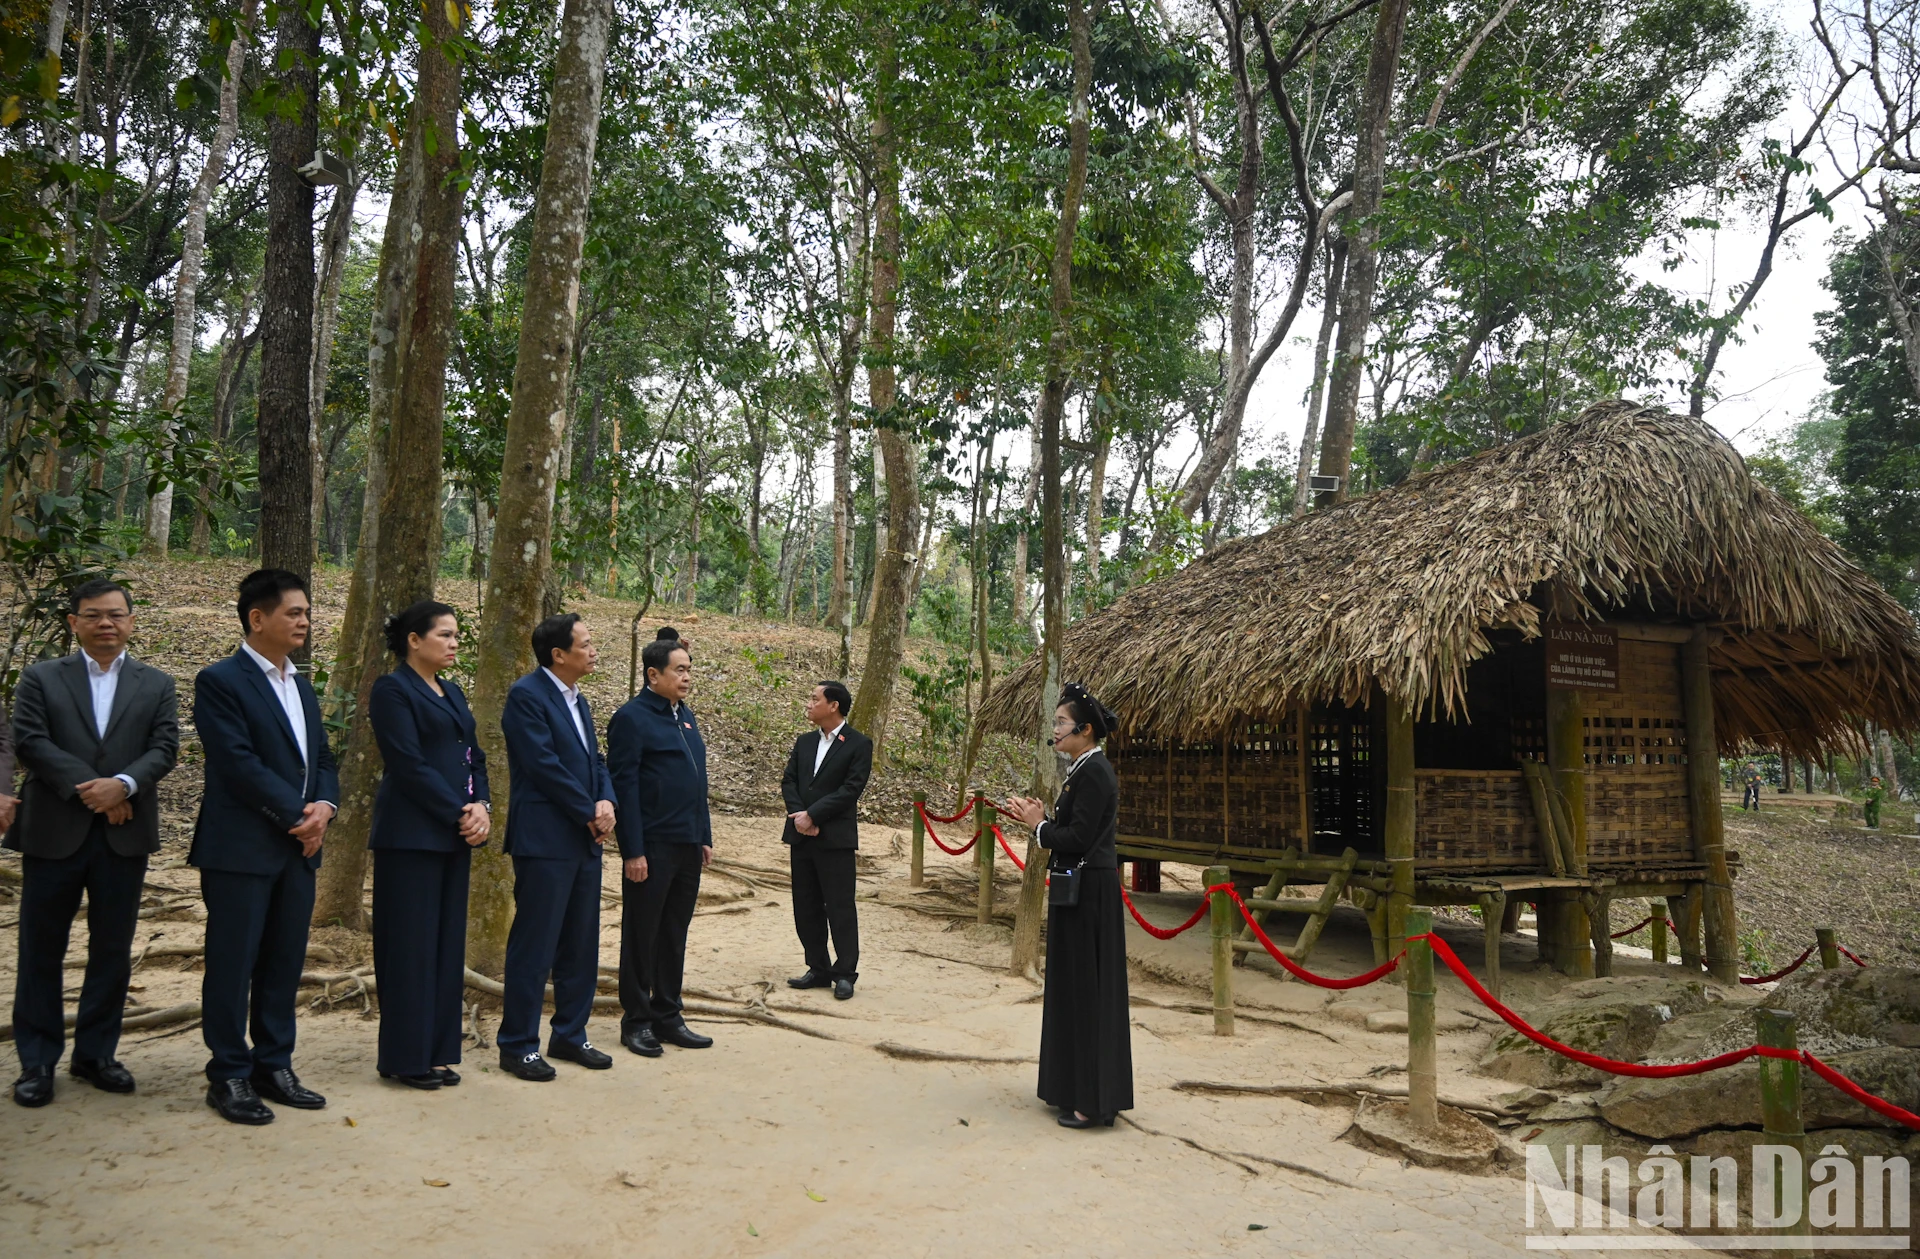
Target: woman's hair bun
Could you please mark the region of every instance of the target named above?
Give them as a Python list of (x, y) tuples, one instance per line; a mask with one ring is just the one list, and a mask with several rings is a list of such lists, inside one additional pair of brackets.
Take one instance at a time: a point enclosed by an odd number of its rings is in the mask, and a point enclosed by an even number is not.
[(1060, 702), (1069, 707), (1077, 724), (1090, 726), (1095, 739), (1104, 739), (1119, 727), (1118, 715), (1095, 698), (1081, 683), (1069, 682), (1062, 689)]
[(678, 630), (670, 626), (659, 628), (656, 634), (656, 640), (665, 641), (677, 641), (681, 638)]

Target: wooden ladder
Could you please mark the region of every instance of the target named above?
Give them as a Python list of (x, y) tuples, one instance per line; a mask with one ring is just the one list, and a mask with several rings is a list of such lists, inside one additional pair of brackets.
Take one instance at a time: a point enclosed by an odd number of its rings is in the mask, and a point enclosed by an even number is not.
[[(1306, 915), (1294, 944), (1282, 949), (1292, 961), (1304, 963), (1309, 957), (1333, 909), (1344, 892), (1359, 856), (1355, 850), (1347, 847), (1339, 858), (1304, 856), (1290, 847), (1273, 863), (1270, 881), (1255, 895), (1244, 900), (1255, 921), (1264, 929), (1269, 915), (1276, 912)], [(1283, 896), (1289, 876), (1308, 873), (1327, 876), (1321, 895), (1313, 899)], [(1254, 937), (1250, 926), (1243, 926), (1232, 943), (1235, 965), (1242, 965), (1247, 953), (1265, 951)]]

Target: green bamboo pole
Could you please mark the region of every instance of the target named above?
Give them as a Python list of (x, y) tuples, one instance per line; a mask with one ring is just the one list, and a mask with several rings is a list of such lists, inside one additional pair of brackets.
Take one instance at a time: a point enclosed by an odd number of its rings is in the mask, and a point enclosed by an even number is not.
[(919, 888), (924, 885), (925, 837), (925, 824), (921, 815), (925, 800), (925, 791), (916, 791), (913, 796), (913, 817), (910, 874), (910, 887)]
[(1411, 909), (1406, 918), (1408, 961), (1407, 971), (1408, 1030), (1409, 1122), (1416, 1127), (1431, 1131), (1437, 1127), (1437, 1064), (1433, 952), (1429, 941), (1416, 939), (1432, 931), (1431, 910)]
[[(1225, 892), (1210, 893), (1211, 909), (1210, 925), (1212, 949), (1214, 1030), (1216, 1035), (1233, 1036), (1235, 1031), (1235, 1017), (1232, 984), (1232, 965), (1234, 953), (1232, 946), (1233, 927), (1236, 916), (1233, 902)], [(1206, 883), (1209, 888), (1233, 882), (1229, 867), (1213, 866), (1206, 870)]]
[[(1764, 1143), (1791, 1147), (1801, 1155), (1797, 1168), (1786, 1168), (1775, 1187), (1774, 1218), (1789, 1220), (1782, 1228), (1787, 1235), (1808, 1236), (1811, 1230), (1806, 1210), (1805, 1133), (1801, 1107), (1802, 1093), (1801, 1065), (1798, 1061), (1759, 1057)], [(1797, 1016), (1790, 1011), (1764, 1009), (1756, 1011), (1757, 1039), (1761, 1046), (1797, 1051)]]
[(978, 889), (977, 923), (988, 924), (992, 921), (994, 895), (995, 843), (991, 828), (995, 818), (993, 806), (982, 796), (976, 798), (976, 842), (979, 876)]
[(1834, 970), (1839, 968), (1840, 962), (1837, 945), (1837, 935), (1835, 929), (1830, 927), (1822, 927), (1815, 930), (1822, 968), (1826, 970)]
[(1667, 902), (1662, 898), (1649, 901), (1649, 908), (1653, 920), (1650, 925), (1653, 957), (1656, 964), (1665, 965), (1668, 961), (1669, 946), (1667, 921), (1669, 914)]
[(1387, 913), (1388, 955), (1394, 957), (1404, 946), (1407, 916), (1415, 895), (1415, 835), (1416, 827), (1414, 721), (1411, 706), (1391, 697), (1387, 702), (1386, 739), (1386, 801), (1384, 825), (1384, 850), (1392, 871)]
[(1716, 730), (1710, 652), (1720, 633), (1702, 625), (1682, 647), (1682, 699), (1688, 751), (1688, 781), (1692, 831), (1697, 857), (1707, 866), (1698, 906), (1704, 927), (1706, 963), (1710, 975), (1727, 985), (1738, 982), (1737, 931), (1720, 796), (1719, 747)]

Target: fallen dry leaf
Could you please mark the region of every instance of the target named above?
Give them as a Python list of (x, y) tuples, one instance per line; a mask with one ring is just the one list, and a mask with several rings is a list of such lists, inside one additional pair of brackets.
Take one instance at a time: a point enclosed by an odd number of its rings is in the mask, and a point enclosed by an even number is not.
[(803, 1186), (807, 1197), (816, 1202), (824, 1202), (828, 1199), (812, 1190)]
[(449, 1181), (442, 1179), (423, 1178), (423, 1183), (429, 1187), (442, 1188), (449, 1187), (450, 1183)]
[(352, 1127), (358, 1127), (356, 1120), (349, 1116), (344, 1116), (344, 1122), (345, 1126)]

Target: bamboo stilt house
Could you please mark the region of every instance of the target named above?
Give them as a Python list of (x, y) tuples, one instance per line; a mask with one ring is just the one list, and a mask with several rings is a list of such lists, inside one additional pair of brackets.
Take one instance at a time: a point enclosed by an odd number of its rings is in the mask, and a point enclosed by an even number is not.
[[(1920, 639), (1913, 618), (1796, 510), (1753, 480), (1733, 446), (1701, 421), (1612, 400), (1566, 423), (1210, 552), (1174, 575), (1141, 586), (1068, 630), (1064, 667), (1121, 714), (1123, 729), (1108, 746), (1120, 778), (1122, 846), (1140, 870), (1162, 860), (1231, 865), (1288, 882), (1285, 860), (1356, 852), (1348, 893), (1373, 915), (1379, 949), (1395, 949), (1409, 904), (1471, 903), (1487, 912), (1490, 947), (1521, 899), (1538, 905), (1542, 953), (1571, 974), (1608, 969), (1606, 901), (1624, 895), (1672, 897), (1684, 959), (1730, 979), (1735, 973), (1731, 858), (1722, 840), (1718, 754), (1753, 742), (1811, 757), (1856, 747), (1861, 721), (1903, 731), (1920, 726)], [(1038, 727), (1038, 658), (1010, 674), (982, 713), (989, 729), (1022, 734)]]

